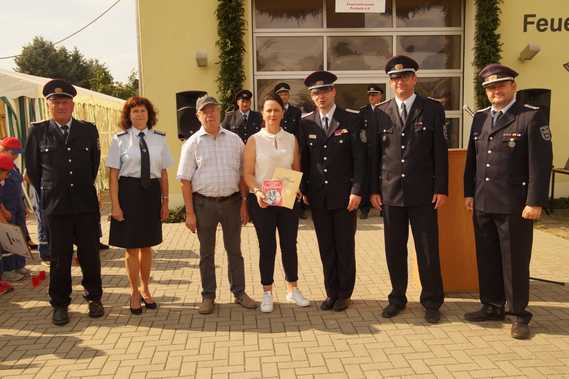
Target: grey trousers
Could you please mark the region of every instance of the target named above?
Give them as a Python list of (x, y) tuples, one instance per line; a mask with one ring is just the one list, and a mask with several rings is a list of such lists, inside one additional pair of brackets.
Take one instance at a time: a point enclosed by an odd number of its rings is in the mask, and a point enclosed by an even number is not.
[(200, 270), (202, 286), (202, 297), (207, 298), (215, 298), (216, 294), (215, 251), (216, 233), (218, 224), (222, 224), (223, 240), (228, 259), (228, 277), (231, 291), (237, 298), (241, 297), (245, 290), (244, 267), (244, 262), (241, 249), (241, 226), (240, 213), (241, 199), (238, 194), (222, 201), (218, 201), (200, 196), (194, 196), (193, 201), (197, 222), (197, 233), (200, 244)]

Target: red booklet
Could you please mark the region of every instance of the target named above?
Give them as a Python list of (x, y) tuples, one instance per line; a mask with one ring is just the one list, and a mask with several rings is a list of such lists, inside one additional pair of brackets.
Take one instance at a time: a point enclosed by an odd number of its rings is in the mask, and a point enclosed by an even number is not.
[(281, 180), (270, 179), (272, 180), (263, 180), (262, 190), (265, 196), (265, 202), (270, 205), (275, 206), (283, 206), (283, 184)]

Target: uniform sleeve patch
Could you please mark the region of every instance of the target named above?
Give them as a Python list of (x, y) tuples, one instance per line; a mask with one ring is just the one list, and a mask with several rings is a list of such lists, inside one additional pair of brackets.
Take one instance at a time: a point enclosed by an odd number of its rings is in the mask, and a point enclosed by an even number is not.
[(544, 125), (539, 128), (541, 136), (544, 141), (551, 141), (551, 132), (549, 126), (550, 125)]

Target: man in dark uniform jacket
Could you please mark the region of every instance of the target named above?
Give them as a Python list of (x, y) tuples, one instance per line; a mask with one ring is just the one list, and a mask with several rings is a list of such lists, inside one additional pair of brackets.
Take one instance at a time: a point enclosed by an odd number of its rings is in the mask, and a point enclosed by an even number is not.
[(516, 101), (516, 71), (499, 64), (490, 64), (479, 73), (491, 107), (478, 111), (474, 116), (469, 140), (464, 178), (464, 196), (467, 209), (473, 210), (480, 292), (481, 310), (464, 314), (466, 320), (474, 322), (505, 319), (504, 305), (508, 302), (509, 314), (515, 316), (511, 330), (512, 338), (525, 339), (530, 337), (529, 322), (533, 315), (526, 310), (529, 300), (529, 271), (533, 233), (533, 221), (539, 219), (547, 198), (552, 158), (551, 133), (545, 115), (536, 107), (522, 104)]
[(69, 322), (68, 307), (72, 290), (71, 266), (74, 242), (78, 247), (78, 256), (83, 276), (82, 284), (85, 289), (84, 297), (89, 301), (89, 317), (100, 317), (104, 315), (104, 309), (102, 303), (101, 267), (98, 248), (99, 240), (99, 206), (95, 183), (100, 161), (100, 149), (97, 129), (93, 124), (71, 118), (74, 107), (73, 97), (77, 94), (75, 88), (65, 81), (56, 79), (49, 82), (43, 87), (43, 93), (46, 98), (51, 119), (33, 124), (30, 128), (25, 151), (25, 160), (29, 179), (34, 187), (40, 189), (41, 203), (46, 217), (49, 232), (51, 259), (49, 294), (51, 304), (54, 309), (52, 321), (56, 325), (63, 325)]
[(251, 103), (252, 93), (248, 90), (241, 90), (235, 95), (235, 100), (237, 105), (237, 109), (232, 111), (226, 112), (225, 117), (221, 124), (222, 127), (239, 135), (244, 143), (246, 143), (247, 139), (261, 129), (262, 125), (262, 117), (261, 113), (251, 110)]
[(361, 187), (364, 163), (364, 158), (358, 128), (357, 116), (335, 105), (336, 90), (333, 84), (337, 77), (330, 72), (320, 71), (310, 74), (304, 81), (316, 106), (316, 110), (302, 118), (299, 136), (301, 152), (301, 164), (303, 173), (302, 188), (306, 203), (310, 204), (323, 267), (327, 297), (320, 306), (322, 310), (342, 311), (348, 307), (355, 283), (356, 274), (355, 253), (356, 214), (361, 198)]
[(279, 96), (283, 102), (285, 107), (285, 111), (281, 123), (281, 127), (286, 131), (296, 136), (298, 135), (298, 131), (301, 119), (301, 110), (294, 106), (289, 103), (290, 95), (290, 85), (285, 82), (281, 82), (274, 87), (273, 92)]
[[(368, 125), (376, 122), (376, 119), (374, 111), (376, 106), (384, 100), (384, 90), (377, 84), (369, 84), (367, 92), (368, 94), (368, 100), (369, 104), (361, 107), (359, 111), (360, 137), (362, 143), (364, 147), (364, 151), (366, 164), (365, 171), (366, 173), (370, 171), (370, 163), (367, 152), (367, 133)], [(369, 199), (370, 195), (370, 184), (368, 175), (364, 175), (362, 186), (362, 200), (360, 204), (360, 219), (367, 219), (368, 217), (371, 206)]]
[[(300, 127), (301, 117), (301, 110), (289, 103), (290, 93), (290, 85), (285, 82), (281, 82), (274, 87), (273, 92), (279, 96), (283, 102), (285, 107), (285, 111), (281, 123), (281, 127), (286, 131), (294, 135), (298, 138), (298, 132)], [(295, 210), (297, 208), (300, 219), (306, 219), (306, 206), (301, 199), (295, 203)]]
[(439, 309), (444, 300), (439, 258), (437, 210), (446, 202), (448, 191), (448, 167), (447, 144), (444, 131), (445, 115), (443, 106), (437, 101), (415, 94), (417, 62), (407, 56), (395, 56), (388, 61), (385, 68), (395, 98), (380, 104), (376, 107), (377, 124), (370, 125), (368, 129), (368, 146), (371, 159), (371, 203), (377, 209), (383, 208), (386, 257), (392, 286), (388, 305), (382, 312), (383, 317), (392, 318), (405, 308), (407, 302), (406, 293), (408, 278), (407, 246), (409, 222), (413, 233), (422, 290), (420, 300), (425, 309), (426, 322), (437, 323), (440, 319)]

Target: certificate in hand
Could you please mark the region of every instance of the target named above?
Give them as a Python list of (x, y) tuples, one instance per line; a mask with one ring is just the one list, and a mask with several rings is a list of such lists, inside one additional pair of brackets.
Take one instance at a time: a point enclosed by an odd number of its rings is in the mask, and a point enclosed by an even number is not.
[(293, 209), (297, 193), (298, 192), (302, 176), (301, 172), (289, 169), (281, 168), (276, 168), (273, 173), (272, 180), (280, 180), (282, 184), (281, 194), (282, 196), (282, 201), (280, 205), (281, 206), (291, 209)]

